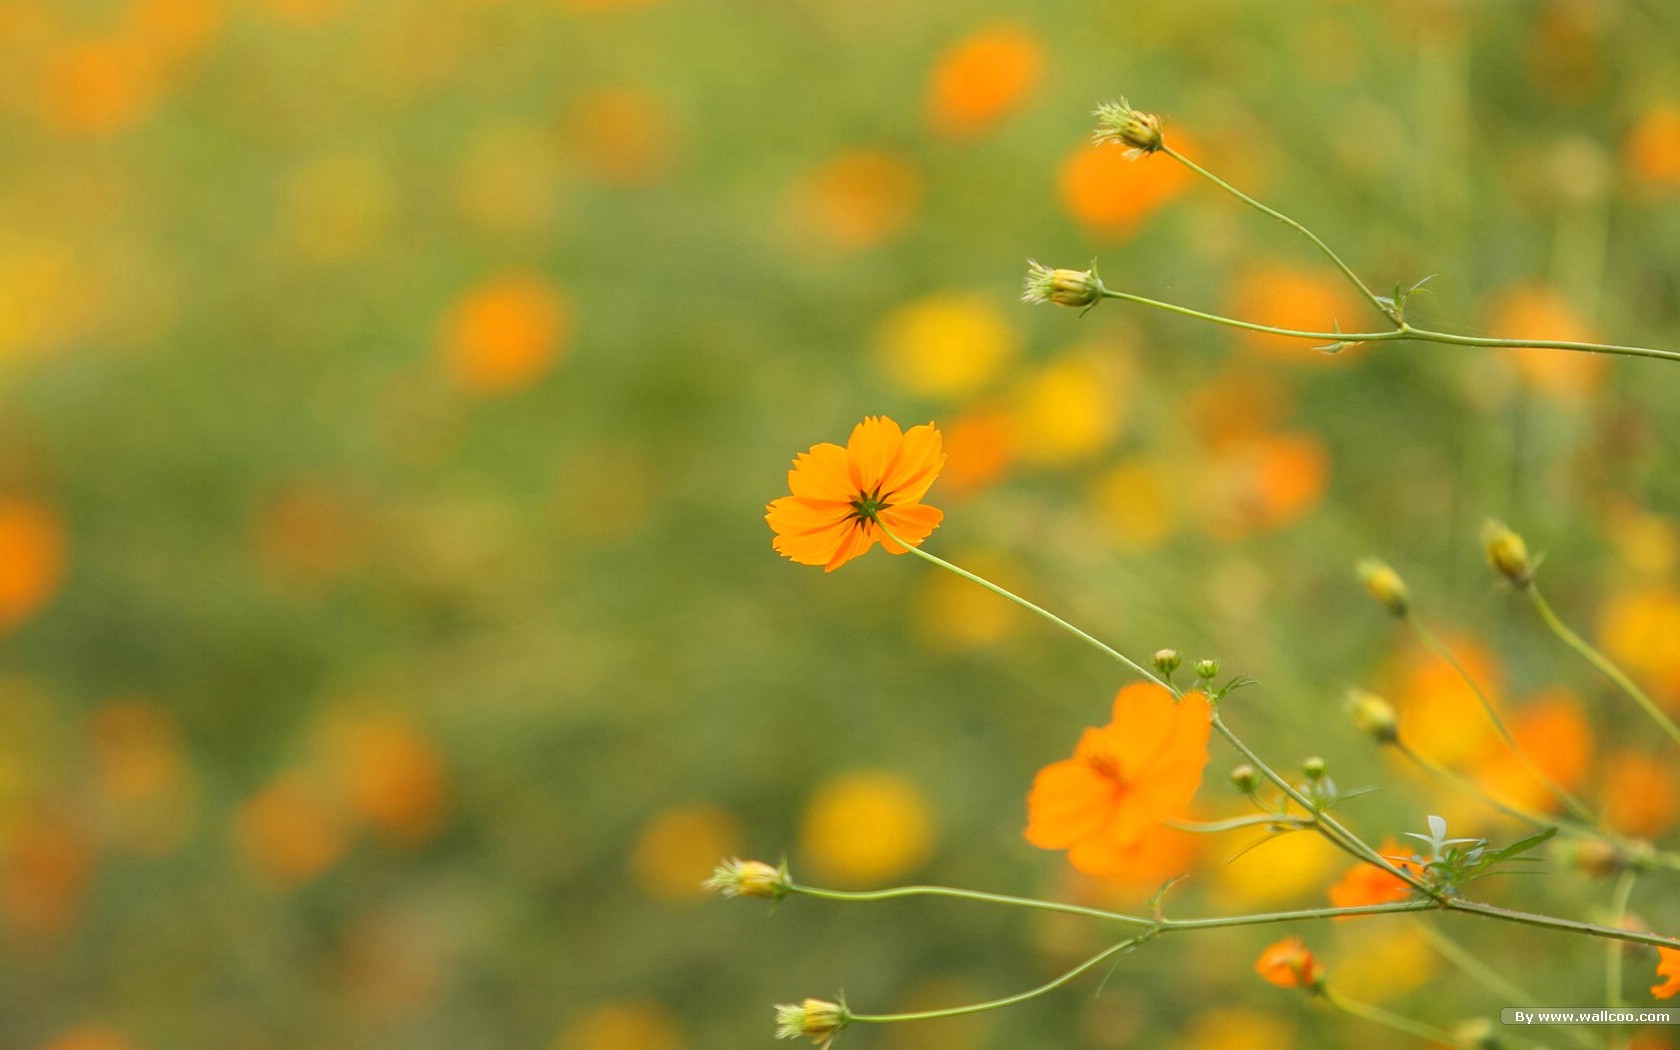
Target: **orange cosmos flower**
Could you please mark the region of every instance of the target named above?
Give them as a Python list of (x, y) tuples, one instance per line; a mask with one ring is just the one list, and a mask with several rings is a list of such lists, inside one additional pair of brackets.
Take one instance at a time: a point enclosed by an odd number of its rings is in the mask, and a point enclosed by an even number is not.
[(1181, 812), (1198, 786), (1206, 763), (1211, 711), (1204, 695), (1189, 693), (1175, 703), (1167, 690), (1147, 682), (1123, 687), (1115, 698), (1111, 724), (1085, 730), (1071, 759), (1055, 762), (1039, 771), (1029, 794), (1026, 839), (1038, 848), (1067, 850), (1071, 866), (1090, 875), (1124, 874), (1138, 858), (1140, 843), (1164, 820)]
[(1656, 973), (1660, 977), (1667, 977), (1666, 981), (1654, 986), (1651, 991), (1656, 998), (1670, 998), (1680, 993), (1680, 950), (1658, 946), (1659, 962)]
[(824, 442), (797, 456), (787, 478), (792, 495), (773, 500), (767, 507), (766, 520), (776, 534), (772, 544), (779, 553), (800, 564), (823, 565), (827, 572), (868, 551), (877, 541), (892, 554), (908, 551), (886, 533), (915, 547), (941, 523), (943, 512), (920, 502), (945, 462), (941, 435), (932, 423), (902, 431), (897, 423), (885, 417), (869, 417), (855, 427), (845, 448)]
[(1280, 987), (1299, 987), (1315, 989), (1323, 982), (1324, 968), (1299, 937), (1289, 937), (1275, 943), (1264, 950), (1257, 961), (1256, 970), (1265, 980)]
[[(1349, 871), (1328, 893), (1334, 907), (1356, 907), (1404, 901), (1411, 895), (1412, 889), (1404, 880), (1372, 863), (1360, 863)], [(1422, 866), (1409, 858), (1397, 853), (1398, 845), (1391, 840), (1384, 842), (1379, 852), (1394, 866), (1415, 875), (1422, 875)]]

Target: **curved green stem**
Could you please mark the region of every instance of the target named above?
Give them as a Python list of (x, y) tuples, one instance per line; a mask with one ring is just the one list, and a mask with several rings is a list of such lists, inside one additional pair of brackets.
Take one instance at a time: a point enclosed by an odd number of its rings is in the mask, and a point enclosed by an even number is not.
[(1343, 260), (1320, 238), (1297, 220), (1266, 205), (1236, 188), (1167, 145), (1163, 144), (1160, 151), (1251, 207), (1288, 226), (1308, 239), (1332, 262), (1374, 308), (1385, 317), (1393, 319), (1391, 308), (1385, 305)]
[(1614, 683), (1640, 706), (1645, 712), (1676, 744), (1680, 744), (1680, 727), (1670, 718), (1618, 667), (1594, 647), (1561, 621), (1541, 594), (1537, 586), (1531, 581), (1524, 589), (1544, 622), (1556, 635)]
[(999, 999), (956, 1007), (894, 1014), (869, 1015), (847, 1013), (847, 1021), (861, 1023), (883, 1023), (937, 1019), (977, 1013), (1009, 1006), (1035, 998), (1059, 987), (1111, 957), (1144, 943), (1152, 936), (1151, 932), (1118, 943), (1091, 957), (1059, 976), (1036, 988)]
[(1182, 695), (1181, 690), (1110, 646), (1045, 609), (988, 580), (921, 549), (917, 546), (905, 544), (882, 527), (883, 532), (911, 553), (960, 577), (976, 584), (1030, 611), (1094, 647), (1108, 656), (1124, 665), (1143, 678), (1166, 689), (1175, 697)]
[(1434, 897), (1437, 891), (1425, 883), (1415, 874), (1394, 864), (1329, 814), (1321, 811), (1290, 782), (1275, 771), (1225, 724), (1216, 711), (1211, 722), (1214, 729), (1287, 797), (1312, 816), (1311, 824), (1332, 843), (1360, 860), (1376, 865), (1428, 897)]
[(1596, 824), (1596, 818), (1586, 805), (1560, 785), (1529, 758), (1513, 737), (1490, 697), (1453, 653), (1411, 610), (1404, 614), (1405, 621), (1430, 651), (1449, 665), (1471, 691), (1506, 747), (1530, 775), (1544, 786), (1578, 818), (1589, 824)]
[(1516, 349), (1551, 349), (1600, 353), (1680, 361), (1680, 351), (1638, 346), (1555, 340), (1542, 340), (1468, 336), (1416, 327), (1402, 321), (1396, 329), (1375, 332), (1344, 332), (1295, 329), (1267, 325), (1193, 309), (1135, 294), (1100, 286), (1098, 292), (1102, 297), (1131, 302), (1219, 325), (1284, 337), (1324, 342), (1330, 344), (1360, 344), (1399, 341), (1415, 341), (1464, 346)]
[(1457, 1041), (1452, 1034), (1444, 1030), (1372, 1005), (1348, 999), (1336, 992), (1326, 984), (1318, 988), (1318, 994), (1328, 1005), (1350, 1016), (1442, 1046), (1453, 1046)]
[(1156, 926), (1155, 920), (1107, 910), (1043, 900), (933, 885), (913, 885), (869, 891), (845, 891), (791, 884), (787, 888), (789, 893), (843, 902), (874, 902), (907, 897), (930, 896), (948, 897), (984, 903), (1001, 904), (1039, 910), (1071, 914), (1147, 927)]
[(1278, 827), (1287, 826), (1296, 829), (1304, 829), (1314, 827), (1312, 819), (1273, 814), (1260, 814), (1210, 822), (1171, 820), (1163, 821), (1166, 825), (1182, 831), (1201, 834), (1216, 833), (1261, 825)]
[[(1606, 946), (1606, 969), (1605, 973), (1606, 1003), (1611, 1009), (1620, 1009), (1625, 1003), (1623, 992), (1623, 975), (1624, 945), (1617, 941), (1609, 941)], [(1612, 923), (1620, 927), (1626, 917), (1634, 885), (1638, 877), (1638, 872), (1632, 868), (1621, 873), (1614, 887), (1609, 915)], [(1628, 1031), (1616, 1025), (1608, 1042), (1613, 1046), (1626, 1047)]]

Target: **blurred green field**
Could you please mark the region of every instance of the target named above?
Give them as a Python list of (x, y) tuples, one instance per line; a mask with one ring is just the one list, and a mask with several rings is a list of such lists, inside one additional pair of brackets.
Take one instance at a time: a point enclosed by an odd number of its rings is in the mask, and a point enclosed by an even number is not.
[[(762, 517), (795, 454), (873, 415), (940, 424), (951, 459), (927, 500), (947, 513), (927, 548), (1021, 591), (1137, 657), (1171, 645), (1264, 683), (1232, 696), (1226, 716), (1282, 767), (1320, 753), (1341, 784), (1380, 786), (1346, 811), (1373, 839), (1422, 828), (1425, 813), (1507, 841), (1518, 827), (1385, 761), (1341, 713), (1350, 686), (1393, 698), (1421, 746), (1491, 789), (1527, 798), (1463, 687), (1367, 599), (1351, 566), (1374, 554), (1404, 573), (1420, 610), (1504, 700), (1532, 751), (1625, 833), (1676, 844), (1680, 764), (1628, 700), (1557, 642), (1484, 565), (1477, 532), (1491, 514), (1526, 535), (1557, 609), (1680, 714), (1680, 368), (1665, 362), (1405, 344), (1328, 355), (1114, 302), (1078, 315), (1017, 302), (1026, 259), (1084, 267), (1122, 290), (1290, 327), (1372, 323), (1308, 243), (1167, 164), (1089, 145), (1092, 104), (1124, 94), (1197, 160), (1318, 231), (1378, 289), (1437, 274), (1417, 316), (1459, 332), (1680, 347), (1680, 14), (1662, 1), (892, 4), (879, 0), (5, 0), (0, 17), (0, 1047), (39, 1050), (362, 1047), (677, 1050), (772, 1045), (772, 1003), (844, 993), (877, 1013), (997, 997), (1041, 983), (1104, 944), (1105, 930), (965, 903), (722, 902), (698, 887), (721, 856), (784, 857), (801, 880), (857, 888), (921, 881), (1141, 907), (1163, 875), (1100, 886), (1020, 838), (1032, 775), (1106, 716), (1120, 670), (991, 595), (879, 550), (830, 575), (777, 558)], [(847, 1032), (846, 1045), (989, 1050), (1420, 1045), (1321, 1010), (1256, 978), (1253, 959), (1277, 929), (1165, 938), (1072, 988), (981, 1018)], [(1301, 928), (1350, 994), (1444, 1025), (1511, 1006), (1463, 979), (1398, 917)], [(1225, 835), (1162, 863), (1194, 874), (1172, 899), (1182, 915), (1317, 905), (1347, 865), (1303, 835), (1254, 849)], [(1552, 1005), (1595, 1005), (1605, 995), (1601, 946), (1446, 916), (1447, 928)], [(1494, 900), (1584, 918), (1603, 913), (1611, 888), (1557, 860), (1548, 877), (1489, 884)], [(1631, 912), (1654, 930), (1680, 932), (1674, 873), (1641, 882)], [(1198, 812), (1240, 813), (1216, 744)], [(1649, 1004), (1654, 952), (1627, 951), (1627, 1001)], [(1680, 1046), (1651, 1028), (1637, 1050)]]

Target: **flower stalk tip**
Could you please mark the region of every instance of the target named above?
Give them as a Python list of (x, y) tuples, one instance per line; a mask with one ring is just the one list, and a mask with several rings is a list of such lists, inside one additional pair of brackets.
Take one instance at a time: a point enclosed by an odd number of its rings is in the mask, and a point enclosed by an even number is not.
[(1028, 304), (1050, 303), (1073, 308), (1087, 309), (1096, 305), (1104, 296), (1106, 289), (1094, 268), (1086, 270), (1047, 267), (1029, 258), (1021, 299)]
[(1483, 526), (1482, 537), (1488, 564), (1519, 589), (1526, 589), (1532, 581), (1535, 567), (1523, 538), (1497, 519), (1491, 519)]
[(775, 1037), (785, 1039), (810, 1038), (821, 1050), (825, 1050), (850, 1022), (851, 1016), (843, 1004), (820, 999), (808, 998), (797, 1004), (777, 1004), (775, 1008), (777, 1027)]
[(703, 887), (727, 898), (748, 897), (781, 900), (791, 891), (791, 879), (785, 863), (775, 867), (760, 861), (731, 858), (720, 863), (709, 878), (702, 883)]
[(1123, 99), (1099, 104), (1093, 114), (1097, 117), (1098, 125), (1093, 137), (1095, 144), (1117, 143), (1127, 148), (1127, 155), (1133, 158), (1158, 152), (1164, 147), (1163, 126), (1160, 116), (1135, 110)]
[(1405, 617), (1409, 610), (1409, 592), (1403, 580), (1396, 571), (1384, 562), (1374, 559), (1365, 559), (1358, 563), (1357, 571), (1362, 582), (1373, 599), (1396, 617)]

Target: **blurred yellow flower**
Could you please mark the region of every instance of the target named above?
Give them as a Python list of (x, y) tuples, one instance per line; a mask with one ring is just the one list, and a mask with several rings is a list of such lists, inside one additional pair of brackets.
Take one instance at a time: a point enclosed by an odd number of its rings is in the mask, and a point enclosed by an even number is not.
[[(1024, 621), (1019, 608), (964, 579), (942, 572), (921, 575), (915, 600), (917, 634), (935, 647), (954, 650), (982, 650), (1002, 643), (1015, 635)], [(954, 560), (971, 571), (1007, 589), (1015, 590), (1022, 574), (1019, 565), (998, 553), (969, 551), (954, 555)]]
[(475, 129), (465, 145), (455, 175), (455, 195), (462, 213), (475, 227), (490, 233), (509, 237), (542, 232), (556, 212), (558, 159), (550, 133), (533, 122), (494, 121)]
[(1338, 940), (1347, 943), (1348, 949), (1336, 953), (1335, 986), (1355, 999), (1373, 1002), (1391, 1001), (1429, 982), (1439, 967), (1439, 958), (1420, 933), (1411, 927), (1395, 923), (1372, 928), (1365, 919), (1348, 922), (1346, 929), (1338, 930)]
[(1234, 1006), (1206, 1009), (1190, 1019), (1174, 1050), (1294, 1050), (1297, 1044), (1295, 1026), (1288, 1018), (1272, 1012), (1247, 1007)]
[[(1244, 852), (1216, 869), (1214, 892), (1224, 909), (1234, 910), (1272, 906), (1319, 896), (1333, 873), (1347, 856), (1316, 834), (1296, 832), (1279, 836)], [(1232, 855), (1247, 846), (1233, 841), (1228, 847)], [(1222, 858), (1216, 849), (1209, 859), (1216, 863)]]
[(840, 249), (859, 249), (877, 246), (899, 235), (917, 212), (922, 192), (922, 176), (916, 167), (904, 156), (887, 150), (858, 149), (835, 156), (798, 179), (790, 189), (788, 204), (792, 228), (798, 236)]
[(1680, 590), (1665, 586), (1642, 586), (1612, 593), (1601, 612), (1599, 636), (1607, 653), (1636, 679), (1644, 678), (1649, 689), (1658, 698), (1680, 689), (1680, 632)]
[(695, 900), (707, 896), (708, 891), (703, 884), (721, 858), (740, 852), (742, 837), (739, 821), (730, 813), (712, 804), (692, 803), (669, 808), (656, 815), (642, 827), (630, 857), (630, 870), (637, 886), (651, 898), (669, 901)]
[(645, 1000), (623, 1000), (597, 1005), (574, 1017), (559, 1032), (552, 1045), (552, 1050), (682, 1050), (685, 1044), (681, 1021), (671, 1009), (659, 1003)]
[(378, 157), (367, 154), (331, 153), (308, 159), (288, 176), (283, 191), (285, 204), (283, 236), (305, 260), (325, 263), (340, 262), (362, 258), (375, 248), (392, 225), (397, 190), (391, 176)]
[(845, 887), (878, 885), (914, 870), (931, 854), (934, 841), (934, 819), (926, 796), (911, 780), (890, 771), (864, 769), (837, 775), (821, 783), (807, 804), (800, 826), (801, 851), (814, 878)]
[(519, 391), (535, 383), (548, 371), (563, 350), (571, 329), (571, 312), (568, 301), (557, 286), (542, 274), (512, 271), (487, 280), (468, 290), (447, 312), (441, 322), (439, 338), (444, 361), (452, 378), (466, 391), (481, 394), (498, 394)]
[(1131, 379), (1129, 362), (1111, 349), (1089, 348), (1065, 353), (1016, 382), (1013, 395), (1007, 398), (1018, 435), (1017, 448), (1022, 462), (1048, 466), (1065, 466), (1086, 460), (1110, 446), (1126, 422), (1128, 388)]
[(932, 294), (897, 307), (882, 319), (875, 332), (875, 356), (884, 373), (902, 389), (917, 395), (954, 397), (973, 393), (996, 376), (1002, 367), (1016, 356), (1021, 346), (1020, 334), (991, 296), (950, 292)]
[(989, 132), (1005, 117), (1020, 108), (1039, 81), (1045, 59), (1043, 43), (1028, 29), (1008, 22), (984, 26), (953, 44), (938, 59), (929, 78), (927, 112), (930, 125), (937, 133), (957, 137), (971, 137)]
[(1142, 457), (1133, 457), (1120, 461), (1096, 478), (1090, 486), (1090, 504), (1106, 535), (1124, 550), (1143, 550), (1153, 548), (1165, 540), (1176, 527), (1180, 512), (1180, 483), (1171, 468)]

